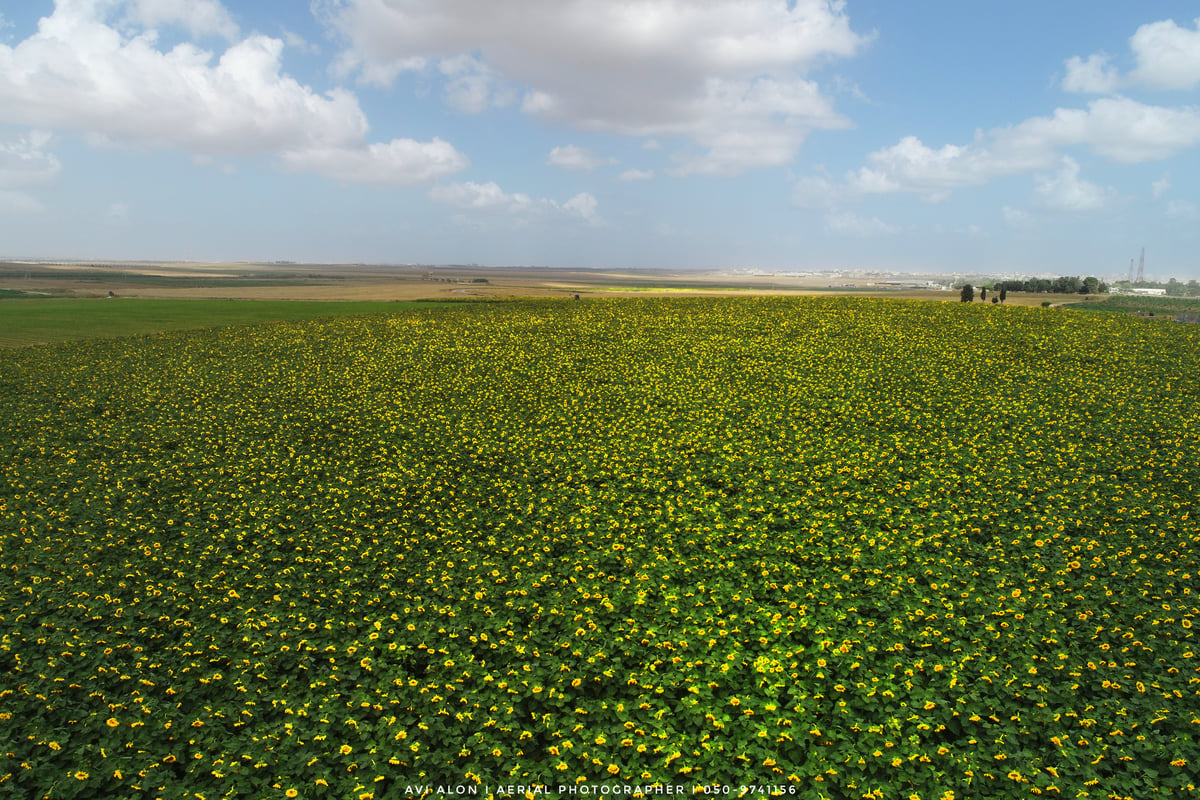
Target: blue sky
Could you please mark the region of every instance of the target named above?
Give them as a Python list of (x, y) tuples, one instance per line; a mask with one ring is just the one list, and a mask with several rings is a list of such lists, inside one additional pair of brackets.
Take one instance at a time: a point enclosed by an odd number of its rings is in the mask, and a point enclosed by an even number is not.
[(117, 259), (261, 260), (786, 270), (841, 269), (1121, 276), (1144, 245), (1147, 278), (1200, 278), (1200, 20), (1195, 2), (1132, 3), (752, 0), (317, 0), (310, 4), (236, 0), (0, 1), (0, 256)]

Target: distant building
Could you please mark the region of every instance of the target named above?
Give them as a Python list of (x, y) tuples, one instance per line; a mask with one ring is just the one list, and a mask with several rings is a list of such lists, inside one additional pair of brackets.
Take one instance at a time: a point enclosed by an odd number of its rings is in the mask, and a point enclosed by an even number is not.
[(1166, 296), (1166, 288), (1139, 288), (1135, 287), (1128, 290), (1129, 293), (1142, 295), (1155, 296)]

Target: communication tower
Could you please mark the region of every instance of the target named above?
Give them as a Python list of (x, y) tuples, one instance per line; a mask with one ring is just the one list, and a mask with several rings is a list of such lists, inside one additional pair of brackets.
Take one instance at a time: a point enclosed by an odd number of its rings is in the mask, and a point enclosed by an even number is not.
[(1136, 281), (1140, 284), (1144, 281), (1144, 247), (1143, 247), (1139, 258)]

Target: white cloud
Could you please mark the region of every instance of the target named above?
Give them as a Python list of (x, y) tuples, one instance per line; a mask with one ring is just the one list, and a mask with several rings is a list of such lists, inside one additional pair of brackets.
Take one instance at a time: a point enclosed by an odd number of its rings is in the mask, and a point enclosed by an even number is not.
[(1124, 97), (1100, 98), (1089, 103), (1087, 109), (1056, 109), (1051, 117), (1032, 118), (1013, 128), (995, 132), (997, 141), (1010, 147), (1031, 150), (1062, 146), (1085, 145), (1113, 161), (1131, 163), (1165, 159), (1200, 143), (1200, 109), (1193, 107), (1173, 108), (1143, 104)]
[(621, 173), (618, 179), (627, 182), (634, 181), (649, 180), (654, 177), (654, 170), (649, 170), (630, 169)]
[(1200, 17), (1193, 21), (1197, 29), (1191, 30), (1178, 26), (1172, 19), (1141, 25), (1131, 39), (1130, 43), (1138, 64), (1129, 77), (1139, 83), (1152, 88), (1186, 90), (1195, 87), (1200, 81)]
[(1179, 26), (1171, 19), (1141, 25), (1130, 39), (1130, 46), (1136, 65), (1125, 77), (1108, 65), (1108, 56), (1102, 53), (1094, 54), (1085, 59), (1075, 56), (1066, 61), (1067, 72), (1062, 85), (1068, 91), (1109, 94), (1124, 86), (1134, 85), (1151, 89), (1188, 90), (1200, 83), (1200, 18), (1196, 18), (1194, 30)]
[(552, 115), (558, 104), (554, 97), (544, 92), (536, 91), (527, 91), (522, 99), (521, 110), (525, 113), (536, 115)]
[(1053, 150), (1041, 142), (1017, 142), (1005, 141), (1010, 137), (994, 135), (990, 142), (978, 132), (974, 141), (966, 145), (947, 145), (935, 150), (911, 135), (896, 144), (868, 155), (871, 165), (849, 174), (846, 183), (850, 192), (864, 194), (882, 194), (898, 192), (916, 192), (935, 202), (945, 199), (953, 189), (983, 184), (1000, 176), (1023, 173), (1050, 166), (1054, 160)]
[(616, 159), (612, 158), (605, 159), (592, 155), (587, 149), (572, 145), (554, 147), (545, 162), (549, 165), (569, 169), (576, 169), (591, 170), (602, 165), (609, 165), (617, 163)]
[(302, 36), (288, 29), (283, 29), (282, 31), (286, 47), (310, 54), (316, 54), (320, 52), (320, 48), (318, 45), (311, 43)]
[(28, 192), (53, 181), (62, 171), (61, 162), (51, 153), (47, 152), (46, 147), (51, 141), (50, 134), (40, 131), (35, 131), (14, 140), (0, 140), (0, 211), (29, 213), (42, 210), (43, 204)]
[[(257, 34), (234, 43), (218, 57), (187, 42), (161, 52), (152, 30), (130, 36), (119, 32), (105, 15), (117, 11), (110, 3), (59, 1), (52, 15), (41, 20), (37, 32), (14, 47), (0, 46), (0, 102), (8, 121), (80, 132), (91, 141), (117, 145), (168, 147), (208, 156), (279, 154), (291, 169), (310, 169), (344, 179), (404, 183), (426, 180), (462, 168), (467, 160), (444, 142), (415, 143), (403, 138), (380, 144), (366, 143), (367, 121), (353, 93), (339, 89), (321, 95), (281, 72), (282, 41)], [(202, 29), (224, 27), (213, 3), (144, 2), (123, 7), (140, 18), (181, 21)]]
[(836, 129), (849, 127), (849, 122), (833, 112), (831, 103), (822, 95), (815, 83), (799, 79), (779, 81), (769, 77), (759, 77), (751, 80), (733, 80), (713, 79), (708, 82), (705, 97), (697, 101), (694, 113), (697, 123), (689, 133), (692, 139), (708, 150), (705, 154), (686, 159), (672, 174), (736, 175), (750, 168), (779, 166), (789, 162), (811, 128)]
[(1073, 211), (1093, 211), (1106, 207), (1115, 195), (1115, 191), (1089, 182), (1079, 177), (1080, 168), (1077, 162), (1068, 157), (1063, 157), (1060, 170), (1052, 175), (1039, 175), (1035, 177), (1035, 199), (1044, 207), (1056, 210)]
[(293, 170), (311, 172), (338, 180), (389, 185), (408, 185), (429, 183), (436, 179), (463, 170), (469, 161), (451, 145), (435, 137), (431, 142), (420, 142), (409, 139), (394, 139), (387, 143), (374, 143), (363, 146), (328, 145), (301, 148), (285, 151), (281, 155), (284, 164)]
[(238, 34), (238, 27), (219, 0), (126, 0), (124, 4), (126, 20), (139, 26), (152, 29), (167, 25), (177, 25), (185, 28), (194, 35), (215, 34), (231, 40)]
[(1109, 55), (1101, 53), (1091, 55), (1085, 60), (1075, 55), (1066, 61), (1066, 74), (1062, 83), (1062, 89), (1071, 92), (1096, 93), (1109, 93), (1115, 91), (1119, 85), (1120, 81), (1117, 71), (1108, 66)]
[(1189, 221), (1200, 220), (1200, 208), (1196, 204), (1189, 201), (1181, 200), (1173, 200), (1168, 202), (1166, 210), (1166, 214), (1169, 218)]
[(35, 131), (16, 139), (8, 141), (0, 140), (0, 189), (23, 189), (46, 184), (58, 176), (62, 170), (61, 163), (54, 155), (45, 150), (51, 139), (51, 135), (43, 131)]
[(804, 78), (804, 71), (817, 60), (855, 55), (868, 39), (852, 31), (842, 3), (825, 0), (684, 0), (574, 1), (509, 0), (501, 13), (490, 0), (320, 0), (318, 12), (348, 43), (339, 64), (365, 81), (386, 85), (405, 70), (423, 69), (431, 61), (470, 55), (505, 81), (522, 87), (522, 111), (580, 128), (649, 137), (684, 137), (706, 149), (680, 166), (679, 173), (733, 174), (752, 167), (788, 163), (809, 130), (839, 128), (848, 125), (814, 83)]
[(1164, 174), (1161, 178), (1151, 183), (1153, 198), (1157, 200), (1161, 199), (1165, 192), (1170, 188), (1171, 182), (1169, 174)]
[(495, 183), (479, 184), (471, 182), (434, 186), (430, 191), (430, 196), (434, 201), (447, 204), (460, 209), (482, 211), (499, 211), (511, 213), (518, 213), (532, 208), (534, 204), (530, 197), (524, 194), (507, 194)]
[(466, 54), (440, 60), (439, 71), (449, 79), (445, 90), (447, 102), (460, 111), (473, 114), (481, 113), (492, 107), (501, 107), (515, 103), (515, 93), (504, 85), (497, 74), (485, 64), (472, 56)]
[(944, 199), (953, 189), (984, 184), (999, 177), (1047, 171), (1060, 165), (1059, 148), (1084, 146), (1117, 163), (1135, 163), (1166, 159), (1200, 143), (1200, 109), (1190, 107), (1176, 108), (1148, 105), (1119, 96), (1094, 100), (1084, 109), (1056, 109), (1050, 117), (1033, 117), (1013, 126), (977, 133), (973, 141), (964, 145), (946, 144), (936, 150), (912, 135), (868, 155), (869, 165), (847, 174), (843, 185), (836, 185), (824, 178), (807, 178), (797, 183), (794, 198), (801, 206), (824, 194), (837, 198), (856, 194), (919, 193), (932, 202)]
[(578, 218), (594, 225), (602, 224), (602, 220), (597, 214), (597, 201), (590, 193), (580, 193), (561, 204), (549, 199), (534, 200), (528, 195), (520, 193), (507, 193), (494, 182), (483, 184), (468, 182), (434, 186), (430, 191), (430, 198), (436, 202), (447, 204), (460, 210), (486, 213), (502, 213), (524, 218), (550, 214)]
[(596, 212), (598, 203), (595, 197), (588, 193), (579, 193), (563, 204), (562, 209), (570, 215), (576, 216), (593, 225), (599, 225), (601, 221)]
[(894, 234), (900, 231), (899, 227), (886, 223), (875, 217), (867, 218), (862, 217), (852, 212), (832, 212), (825, 217), (825, 226), (827, 230), (835, 233), (860, 237), (867, 237)]

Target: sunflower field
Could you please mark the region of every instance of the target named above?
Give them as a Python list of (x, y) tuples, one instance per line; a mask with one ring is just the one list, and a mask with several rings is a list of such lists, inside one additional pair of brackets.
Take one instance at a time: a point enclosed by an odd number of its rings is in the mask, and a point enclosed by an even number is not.
[(641, 299), (605, 301), (522, 301), (140, 336), (7, 351), (0, 361), (0, 794), (25, 798), (387, 798), (453, 786), (496, 796), (515, 785), (565, 796), (587, 785), (681, 786), (703, 795), (769, 791), (803, 798), (1144, 798), (1193, 794), (1200, 774), (1200, 523), (1200, 331), (1196, 327), (1056, 310), (842, 298)]

